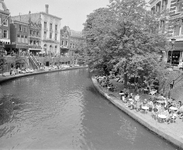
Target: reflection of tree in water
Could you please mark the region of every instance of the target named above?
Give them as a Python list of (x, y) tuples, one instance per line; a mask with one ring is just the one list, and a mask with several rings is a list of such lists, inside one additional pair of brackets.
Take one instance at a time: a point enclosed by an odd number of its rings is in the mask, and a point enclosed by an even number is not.
[(13, 116), (15, 110), (20, 110), (21, 108), (21, 100), (17, 98), (15, 98), (11, 95), (2, 95), (4, 96), (0, 97), (0, 125), (1, 125), (7, 122), (12, 121), (10, 120), (14, 117)]
[(137, 131), (136, 127), (132, 126), (131, 122), (123, 118), (122, 123), (122, 124), (119, 131), (118, 130), (118, 135), (126, 139), (131, 143), (134, 143), (136, 137)]

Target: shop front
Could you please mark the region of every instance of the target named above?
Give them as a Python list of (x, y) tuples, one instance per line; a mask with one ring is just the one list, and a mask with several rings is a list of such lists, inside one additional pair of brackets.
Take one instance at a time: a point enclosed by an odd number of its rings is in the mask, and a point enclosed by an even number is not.
[(173, 65), (173, 66), (177, 66), (181, 63), (183, 62), (183, 41), (176, 41), (172, 47), (172, 50), (168, 51), (167, 62)]
[(31, 47), (28, 49), (29, 53), (33, 54), (34, 56), (38, 56), (41, 51), (42, 51), (41, 47)]
[(5, 50), (6, 50), (8, 55), (17, 54), (22, 55), (27, 52), (28, 48), (28, 45), (21, 44), (23, 45), (17, 44), (12, 44), (8, 45), (5, 45)]

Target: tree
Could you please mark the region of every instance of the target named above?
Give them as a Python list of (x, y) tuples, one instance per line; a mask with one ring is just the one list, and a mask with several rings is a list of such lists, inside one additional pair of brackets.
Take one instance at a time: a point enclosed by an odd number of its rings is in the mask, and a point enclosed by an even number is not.
[(6, 60), (4, 56), (2, 55), (0, 55), (0, 69), (3, 77), (4, 75), (4, 71), (6, 63)]
[[(136, 71), (137, 66), (133, 66), (137, 61), (136, 59), (138, 58), (138, 64), (141, 65), (145, 63), (144, 65), (150, 64), (151, 60), (155, 61), (154, 57), (149, 56), (161, 55), (161, 51), (165, 49), (166, 42), (166, 38), (162, 35), (157, 34), (152, 32), (157, 26), (157, 20), (150, 12), (146, 10), (146, 4), (144, 0), (111, 0), (108, 8), (102, 8), (97, 10), (89, 15), (86, 21), (84, 31), (86, 37), (86, 41), (88, 46), (88, 53), (90, 57), (90, 61), (93, 67), (98, 66), (103, 67), (103, 68), (107, 65), (108, 69), (112, 69), (108, 67), (109, 66), (114, 66), (121, 70), (121, 72), (124, 76), (125, 85), (127, 85), (128, 79), (129, 76)], [(145, 58), (153, 58), (149, 60)]]

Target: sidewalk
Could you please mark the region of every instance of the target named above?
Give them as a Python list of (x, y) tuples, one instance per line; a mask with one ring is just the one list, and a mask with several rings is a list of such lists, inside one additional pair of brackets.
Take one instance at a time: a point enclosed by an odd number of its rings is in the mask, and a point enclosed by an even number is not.
[(92, 78), (93, 83), (94, 85), (102, 95), (106, 97), (107, 99), (124, 112), (147, 128), (154, 132), (168, 141), (177, 146), (183, 149), (183, 121), (179, 119), (177, 119), (175, 123), (172, 123), (168, 124), (164, 122), (165, 123), (160, 123), (156, 121), (158, 120), (153, 119), (150, 112), (147, 113), (147, 114), (140, 112), (134, 111), (136, 110), (131, 110), (127, 107), (125, 105), (120, 99), (120, 97), (115, 94), (111, 92), (109, 92), (105, 89), (101, 87), (98, 83), (96, 79)]
[(44, 71), (46, 70), (36, 70), (32, 73), (19, 74), (15, 75), (10, 75), (10, 74), (9, 72), (5, 72), (4, 75), (6, 76), (2, 76), (2, 74), (0, 74), (0, 83), (11, 80), (22, 77), (34, 75), (48, 73), (58, 72), (62, 71), (71, 70), (77, 69), (88, 68), (87, 66), (80, 66), (76, 67), (73, 67), (61, 69), (50, 70)]

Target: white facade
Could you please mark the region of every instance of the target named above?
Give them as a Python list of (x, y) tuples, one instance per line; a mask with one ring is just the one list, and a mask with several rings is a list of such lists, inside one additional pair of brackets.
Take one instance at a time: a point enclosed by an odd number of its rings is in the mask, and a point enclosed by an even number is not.
[(60, 36), (61, 22), (61, 18), (55, 16), (42, 12), (40, 13), (42, 29), (41, 33), (41, 46), (43, 50), (44, 53), (48, 54), (52, 53), (54, 55), (59, 55), (60, 49)]

